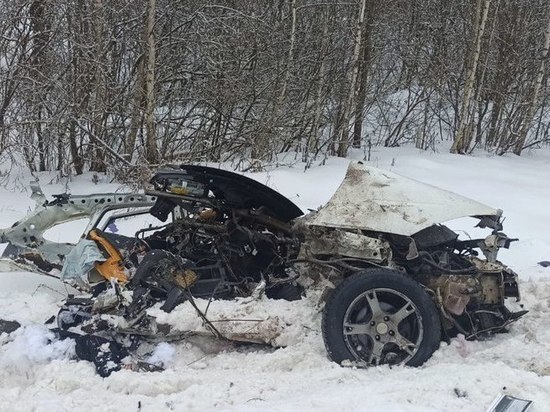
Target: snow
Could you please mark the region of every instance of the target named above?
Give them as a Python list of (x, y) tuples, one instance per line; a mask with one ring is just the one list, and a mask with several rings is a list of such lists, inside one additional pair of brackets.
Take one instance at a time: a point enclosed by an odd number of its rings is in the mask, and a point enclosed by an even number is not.
[(74, 355), (74, 341), (69, 339), (63, 340), (56, 340), (54, 333), (49, 330), (46, 326), (40, 325), (30, 325), (24, 328), (21, 328), (12, 333), (9, 341), (4, 344), (3, 350), (11, 355), (7, 357), (0, 358), (0, 367), (6, 371), (21, 372), (25, 373), (28, 369), (32, 368), (37, 364), (45, 364), (50, 362), (55, 359), (63, 359)]
[(160, 342), (156, 347), (152, 353), (147, 359), (147, 362), (157, 366), (165, 368), (173, 364), (174, 354), (175, 356), (175, 350), (174, 346), (170, 344), (165, 342)]
[[(319, 295), (311, 292), (306, 300), (295, 302), (273, 301), (263, 298), (256, 302), (244, 299), (227, 302), (213, 302), (208, 311), (220, 329), (230, 324), (225, 320), (239, 318), (243, 329), (263, 327), (272, 334), (274, 344), (287, 346), (283, 348), (255, 345), (240, 347), (205, 337), (177, 343), (162, 343), (152, 349), (149, 360), (167, 368), (162, 372), (137, 372), (122, 370), (104, 379), (97, 375), (92, 364), (74, 359), (70, 340), (47, 343), (51, 336), (43, 322), (58, 310), (63, 287), (54, 288), (46, 278), (24, 273), (0, 274), (0, 318), (18, 320), (24, 327), (10, 335), (0, 334), (0, 410), (23, 411), (63, 411), (78, 410), (101, 411), (155, 411), (164, 410), (187, 411), (333, 411), (370, 410), (407, 411), (483, 411), (500, 392), (535, 401), (533, 411), (546, 411), (550, 402), (550, 277), (550, 269), (536, 265), (539, 260), (550, 260), (550, 220), (547, 215), (550, 196), (550, 152), (535, 151), (520, 158), (513, 156), (494, 157), (483, 154), (464, 156), (419, 151), (409, 147), (374, 150), (369, 165), (392, 171), (504, 210), (506, 234), (520, 238), (500, 258), (520, 274), (522, 302), (530, 312), (506, 333), (484, 341), (470, 342), (460, 338), (442, 346), (424, 366), (417, 368), (385, 366), (367, 369), (344, 368), (328, 361), (321, 337)], [(344, 177), (348, 160), (328, 158), (324, 167), (315, 166), (304, 172), (304, 164), (289, 164), (288, 158), (279, 160), (287, 165), (247, 175), (269, 185), (293, 200), (303, 210), (316, 209), (330, 198)], [(0, 226), (6, 227), (27, 213), (33, 202), (19, 188), (0, 189)], [(168, 315), (155, 308), (151, 310), (159, 319), (182, 328), (201, 325), (188, 306), (182, 305)], [(72, 179), (69, 186), (74, 194), (116, 190), (119, 186), (105, 182), (91, 184), (91, 174)], [(452, 228), (466, 231), (462, 236), (475, 235), (474, 220), (451, 221)], [(46, 194), (63, 192), (64, 184), (42, 184)], [(43, 174), (42, 182), (54, 181), (54, 176)], [(357, 152), (351, 157), (362, 161), (363, 153)]]

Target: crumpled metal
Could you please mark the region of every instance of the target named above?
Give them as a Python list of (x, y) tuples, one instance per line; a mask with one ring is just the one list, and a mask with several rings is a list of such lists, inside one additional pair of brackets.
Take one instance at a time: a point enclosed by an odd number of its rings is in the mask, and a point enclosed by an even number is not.
[(93, 268), (95, 263), (105, 261), (106, 259), (95, 242), (87, 239), (81, 239), (73, 249), (66, 255), (61, 273), (60, 275), (62, 280), (74, 286), (87, 289), (90, 285), (88, 277), (89, 271)]

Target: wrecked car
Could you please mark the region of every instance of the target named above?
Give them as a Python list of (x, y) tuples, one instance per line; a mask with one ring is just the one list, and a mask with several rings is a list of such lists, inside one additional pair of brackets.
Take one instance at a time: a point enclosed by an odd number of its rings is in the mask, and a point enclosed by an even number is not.
[[(156, 323), (146, 310), (157, 304), (167, 313), (183, 302), (190, 302), (214, 337), (239, 341), (254, 341), (248, 336), (224, 336), (194, 304), (194, 299), (226, 299), (263, 293), (273, 299), (299, 300), (312, 287), (326, 288), (321, 331), (329, 357), (335, 362), (366, 366), (385, 364), (421, 365), (433, 354), (442, 340), (460, 333), (470, 340), (503, 331), (526, 312), (511, 312), (505, 305), (506, 298), (520, 299), (516, 274), (497, 259), (498, 251), (513, 242), (502, 231), (502, 212), (462, 196), (360, 163), (351, 163), (343, 182), (325, 206), (305, 216), (295, 204), (271, 188), (239, 174), (208, 167), (189, 165), (165, 168), (154, 175), (144, 193), (98, 194), (85, 196), (59, 195), (48, 202), (37, 185), (33, 185), (33, 196), (39, 205), (29, 217), (1, 231), (1, 241), (8, 244), (2, 255), (16, 266), (58, 276), (88, 294), (67, 299), (57, 317), (57, 327), (69, 337), (93, 336), (101, 347), (106, 342), (118, 345), (117, 353), (127, 353), (139, 339), (172, 340), (186, 337)], [(77, 246), (52, 242), (44, 238), (44, 232), (53, 225), (84, 217), (90, 218), (83, 238)], [(483, 239), (458, 240), (458, 234), (441, 223), (463, 217), (474, 217), (490, 233)], [(137, 228), (132, 236), (117, 233), (121, 221), (133, 216), (152, 216), (156, 223)]]

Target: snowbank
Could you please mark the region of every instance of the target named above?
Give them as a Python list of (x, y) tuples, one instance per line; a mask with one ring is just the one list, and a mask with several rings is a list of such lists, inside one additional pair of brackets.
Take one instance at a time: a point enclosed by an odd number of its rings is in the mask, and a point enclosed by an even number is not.
[[(550, 402), (550, 270), (536, 264), (541, 260), (550, 260), (550, 220), (547, 215), (550, 196), (550, 153), (538, 152), (521, 157), (459, 156), (443, 153), (427, 153), (408, 148), (389, 149), (376, 149), (370, 164), (432, 184), (504, 210), (506, 234), (521, 239), (500, 257), (521, 275), (522, 302), (531, 312), (511, 328), (511, 332), (480, 342), (469, 342), (459, 338), (445, 345), (421, 368), (397, 367), (380, 367), (363, 370), (340, 367), (327, 359), (320, 332), (318, 297), (314, 293), (302, 302), (283, 302), (264, 299), (253, 304), (245, 300), (212, 303), (209, 312), (222, 328), (228, 319), (242, 319), (242, 328), (268, 328), (273, 334), (273, 343), (287, 346), (279, 349), (261, 346), (236, 347), (207, 338), (196, 338), (187, 342), (164, 343), (153, 349), (149, 360), (167, 368), (164, 372), (141, 373), (122, 370), (105, 379), (99, 377), (90, 363), (73, 361), (71, 340), (49, 344), (50, 334), (43, 324), (56, 311), (64, 290), (28, 274), (0, 274), (0, 317), (19, 321), (24, 326), (10, 336), (0, 334), (0, 410), (70, 411), (74, 410), (103, 411), (195, 411), (221, 410), (232, 411), (315, 411), (350, 410), (425, 411), (480, 411), (488, 407), (495, 396), (502, 392), (536, 401), (533, 411), (546, 411)], [(331, 197), (345, 174), (347, 160), (329, 158), (326, 166), (303, 170), (303, 165), (286, 166), (250, 176), (282, 192), (305, 210), (317, 208)], [(25, 215), (32, 203), (23, 193), (0, 190), (0, 226), (6, 226)], [(184, 304), (169, 315), (152, 310), (160, 319), (183, 328), (201, 323)], [(82, 176), (71, 183), (74, 192), (115, 190), (112, 184), (90, 184), (90, 176)], [(451, 227), (475, 234), (470, 222), (452, 222)], [(63, 191), (61, 185), (43, 187), (48, 194)], [(277, 321), (262, 322), (269, 317)]]

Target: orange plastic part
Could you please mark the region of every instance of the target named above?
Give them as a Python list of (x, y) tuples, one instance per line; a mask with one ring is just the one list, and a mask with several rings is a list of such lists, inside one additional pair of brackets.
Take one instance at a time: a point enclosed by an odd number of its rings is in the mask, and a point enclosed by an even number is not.
[(100, 235), (96, 229), (90, 231), (88, 235), (89, 239), (93, 240), (100, 244), (109, 256), (106, 261), (96, 263), (95, 267), (101, 276), (108, 280), (116, 279), (118, 281), (122, 283), (127, 283), (128, 279), (122, 263), (123, 258), (119, 250), (115, 247), (105, 238)]

